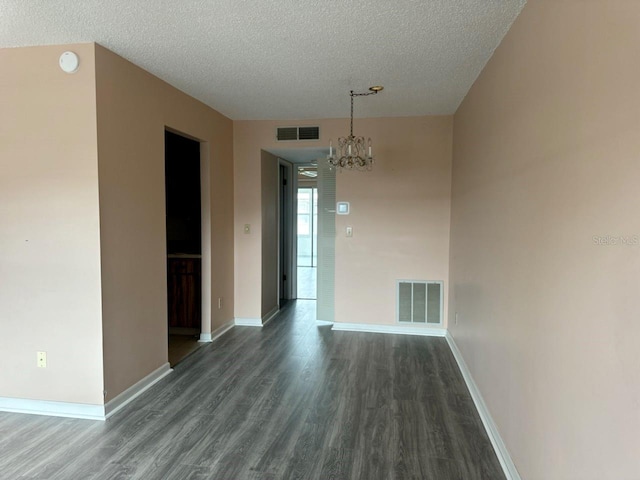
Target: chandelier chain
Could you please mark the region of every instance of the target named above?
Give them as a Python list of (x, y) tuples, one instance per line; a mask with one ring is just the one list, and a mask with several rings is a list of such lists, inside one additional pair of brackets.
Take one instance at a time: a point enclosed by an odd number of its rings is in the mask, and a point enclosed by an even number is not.
[(350, 123), (350, 136), (353, 136), (353, 127), (354, 107), (354, 92), (352, 91), (350, 92), (351, 98), (351, 104)]
[(365, 96), (374, 95), (378, 93), (378, 91), (373, 91), (362, 93), (356, 93), (355, 94), (353, 90), (350, 91), (351, 102), (350, 123), (350, 136), (353, 136), (353, 128), (354, 106), (354, 97), (359, 96)]

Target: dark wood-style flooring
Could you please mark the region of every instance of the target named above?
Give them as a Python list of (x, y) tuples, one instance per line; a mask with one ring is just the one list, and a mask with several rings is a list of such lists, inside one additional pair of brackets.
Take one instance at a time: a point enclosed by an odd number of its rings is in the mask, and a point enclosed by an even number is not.
[(198, 342), (198, 338), (192, 335), (179, 335), (169, 334), (168, 339), (168, 359), (172, 368), (202, 346), (202, 344)]
[(246, 479), (427, 479), (442, 480), (505, 479), (453, 357), (444, 338), (435, 338), (331, 331), (329, 327), (317, 327), (314, 321), (314, 301), (290, 302), (280, 315), (264, 328), (236, 327), (215, 342), (199, 349), (175, 367), (175, 371), (106, 422), (101, 422), (7, 413), (0, 413), (0, 479), (79, 479), (84, 480), (127, 479), (163, 480)]

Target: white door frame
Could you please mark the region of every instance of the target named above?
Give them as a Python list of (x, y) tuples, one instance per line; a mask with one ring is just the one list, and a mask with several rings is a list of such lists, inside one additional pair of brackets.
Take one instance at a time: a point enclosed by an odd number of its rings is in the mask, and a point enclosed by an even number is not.
[(210, 146), (208, 141), (204, 141), (198, 138), (166, 125), (164, 130), (189, 139), (199, 143), (200, 161), (200, 190), (201, 212), (201, 311), (200, 342), (211, 342), (212, 308), (212, 258), (211, 246), (212, 242), (211, 219), (211, 177)]
[(209, 142), (200, 141), (200, 148), (201, 219), (201, 325), (200, 342), (212, 342), (212, 257), (211, 247), (212, 239), (211, 216), (211, 180), (210, 147)]

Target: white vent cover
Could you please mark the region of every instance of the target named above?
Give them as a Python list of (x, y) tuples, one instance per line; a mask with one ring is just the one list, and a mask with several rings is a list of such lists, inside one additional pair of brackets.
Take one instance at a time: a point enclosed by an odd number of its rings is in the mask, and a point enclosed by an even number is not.
[(299, 127), (278, 127), (276, 131), (276, 137), (278, 141), (287, 141), (310, 140), (319, 140), (319, 126), (301, 126)]
[(405, 323), (437, 325), (441, 325), (443, 316), (443, 281), (425, 281), (397, 280), (397, 321), (401, 323)]

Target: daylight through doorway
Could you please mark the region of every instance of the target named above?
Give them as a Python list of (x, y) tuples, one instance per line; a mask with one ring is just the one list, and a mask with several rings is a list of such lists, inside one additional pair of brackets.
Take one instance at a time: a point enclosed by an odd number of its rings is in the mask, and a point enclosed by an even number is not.
[(318, 192), (316, 187), (299, 187), (297, 193), (297, 298), (302, 299), (316, 299), (317, 295), (317, 210)]

